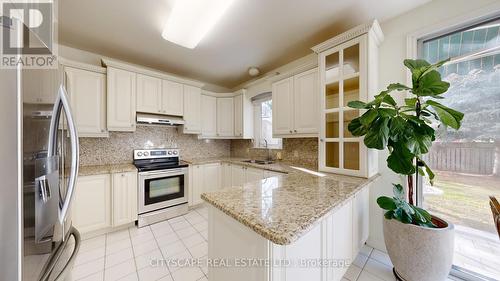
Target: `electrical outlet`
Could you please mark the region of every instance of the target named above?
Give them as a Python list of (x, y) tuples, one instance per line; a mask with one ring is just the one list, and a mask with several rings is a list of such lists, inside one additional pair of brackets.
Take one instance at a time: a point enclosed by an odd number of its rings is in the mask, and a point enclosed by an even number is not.
[(297, 150), (294, 150), (293, 153), (294, 157), (297, 157), (295, 158), (299, 157), (299, 154)]

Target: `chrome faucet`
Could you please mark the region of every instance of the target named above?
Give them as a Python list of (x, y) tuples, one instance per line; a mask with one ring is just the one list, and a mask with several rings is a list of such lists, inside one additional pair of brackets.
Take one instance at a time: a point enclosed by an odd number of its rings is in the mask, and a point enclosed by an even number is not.
[(265, 144), (265, 148), (267, 149), (267, 159), (265, 160), (269, 161), (272, 161), (271, 152), (271, 151), (268, 146), (268, 142), (265, 138), (264, 140)]

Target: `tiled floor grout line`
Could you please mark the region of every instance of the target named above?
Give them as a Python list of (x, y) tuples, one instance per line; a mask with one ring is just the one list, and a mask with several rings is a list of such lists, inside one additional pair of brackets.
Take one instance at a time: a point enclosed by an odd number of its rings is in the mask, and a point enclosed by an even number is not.
[[(135, 272), (137, 277), (137, 280), (140, 280), (139, 276), (138, 271), (137, 263), (134, 249), (132, 242), (132, 238), (130, 232), (130, 228), (127, 229), (127, 230), (129, 238), (129, 239), (131, 246), (132, 253), (134, 261), (134, 264), (136, 268)], [(104, 281), (106, 281), (105, 279)]]
[[(190, 224), (192, 228), (193, 227), (198, 234), (203, 237), (203, 239), (207, 244), (208, 242), (207, 238), (206, 240), (205, 238), (198, 229), (194, 227), (194, 226), (190, 221), (185, 218), (184, 219)], [(201, 207), (197, 207), (191, 210), (195, 212), (204, 219), (204, 221), (208, 223), (208, 220), (204, 217), (196, 210), (200, 208)], [(208, 280), (208, 277), (202, 269), (203, 274)], [(188, 251), (189, 251), (191, 255), (191, 253), (188, 247)], [(202, 278), (198, 279), (199, 280)], [(208, 257), (207, 258), (208, 260)]]
[[(160, 251), (160, 255), (162, 256), (163, 260), (164, 261), (166, 262), (167, 258), (165, 257), (157, 239), (153, 229), (150, 226), (150, 228), (159, 251)], [(172, 280), (173, 280), (172, 273), (172, 272), (168, 266), (167, 265), (167, 269)], [(171, 228), (173, 233), (179, 238), (177, 234), (172, 228), (170, 224), (170, 222), (168, 222), (168, 226)], [(164, 276), (160, 278), (156, 280), (166, 277)], [(164, 264), (166, 264), (165, 263), (161, 263)]]

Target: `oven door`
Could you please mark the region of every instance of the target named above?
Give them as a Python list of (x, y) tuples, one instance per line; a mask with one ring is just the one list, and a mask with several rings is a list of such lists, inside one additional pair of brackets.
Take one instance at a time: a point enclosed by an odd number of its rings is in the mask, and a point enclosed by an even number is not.
[(182, 168), (178, 169), (173, 169), (156, 171), (140, 172), (139, 177), (138, 204), (138, 208), (139, 214), (141, 214), (180, 204), (187, 203), (187, 187), (188, 183), (187, 168)]

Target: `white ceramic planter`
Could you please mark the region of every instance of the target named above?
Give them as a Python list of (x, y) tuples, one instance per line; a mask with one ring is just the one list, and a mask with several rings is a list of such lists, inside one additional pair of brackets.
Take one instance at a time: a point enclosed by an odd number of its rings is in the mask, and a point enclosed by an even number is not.
[(453, 260), (454, 244), (454, 225), (434, 216), (433, 220), (445, 227), (439, 228), (428, 228), (410, 224), (404, 224), (393, 219), (385, 219), (383, 224), (384, 238), (387, 250), (395, 269), (396, 273), (402, 280), (409, 281), (437, 281), (446, 280), (451, 269)]

